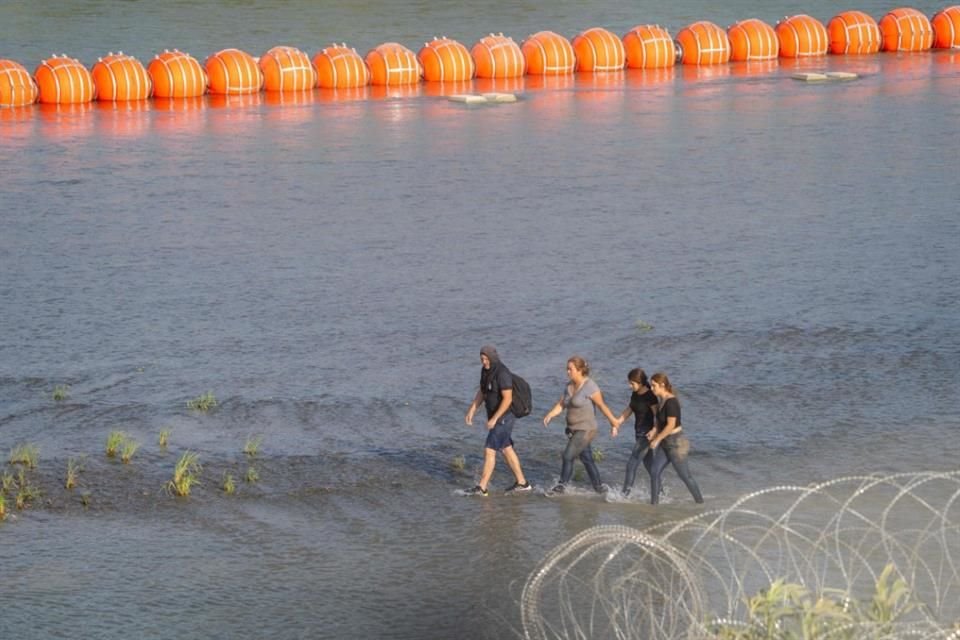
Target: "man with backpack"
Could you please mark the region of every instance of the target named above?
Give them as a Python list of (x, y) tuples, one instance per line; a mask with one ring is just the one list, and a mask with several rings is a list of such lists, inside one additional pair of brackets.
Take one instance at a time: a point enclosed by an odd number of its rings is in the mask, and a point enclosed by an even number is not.
[[(519, 459), (513, 447), (512, 431), (516, 417), (512, 408), (514, 401), (514, 377), (506, 366), (501, 362), (495, 346), (487, 345), (481, 348), (480, 357), (482, 366), (479, 388), (465, 416), (465, 423), (472, 426), (474, 414), (481, 404), (485, 405), (488, 419), (486, 423), (487, 431), (484, 455), (484, 464), (479, 484), (465, 493), (469, 495), (488, 496), (488, 484), (493, 474), (496, 463), (496, 453), (500, 451), (515, 477), (515, 481), (504, 493), (509, 493), (530, 491), (532, 487), (526, 480), (521, 467)], [(520, 400), (527, 406), (521, 406), (519, 410), (525, 416), (529, 411), (529, 396)], [(523, 387), (528, 388), (524, 382)]]

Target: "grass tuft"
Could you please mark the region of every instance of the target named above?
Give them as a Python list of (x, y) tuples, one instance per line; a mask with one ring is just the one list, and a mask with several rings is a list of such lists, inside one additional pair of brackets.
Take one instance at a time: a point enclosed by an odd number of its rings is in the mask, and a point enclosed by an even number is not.
[(255, 467), (250, 466), (247, 470), (245, 477), (245, 482), (252, 484), (258, 482), (260, 478), (259, 474)]
[(654, 329), (654, 326), (642, 320), (637, 320), (636, 325), (638, 331), (643, 333), (651, 331)]
[(25, 469), (21, 467), (18, 474), (17, 491), (15, 498), (15, 503), (18, 510), (22, 510), (31, 502), (41, 496), (40, 492), (38, 488), (30, 484), (26, 477)]
[(223, 481), (221, 486), (225, 494), (230, 495), (234, 494), (236, 490), (236, 486), (234, 478), (232, 474), (227, 471), (224, 475)]
[(83, 492), (80, 496), (81, 504), (86, 508), (90, 507), (91, 501), (91, 495), (87, 492)]
[(198, 454), (190, 451), (185, 451), (176, 464), (174, 470), (173, 478), (165, 486), (170, 493), (179, 496), (189, 496), (193, 486), (199, 483), (199, 479), (202, 469), (199, 460)]
[(122, 445), (121, 454), (121, 461), (125, 464), (129, 464), (133, 456), (140, 447), (139, 443), (131, 438), (125, 438), (125, 439)]
[(598, 463), (602, 461), (605, 457), (605, 453), (601, 448), (597, 447), (592, 447), (592, 457), (594, 462)]
[(66, 400), (69, 396), (69, 386), (65, 385), (57, 385), (54, 389), (52, 395), (54, 401), (60, 402)]
[(32, 469), (36, 468), (39, 456), (39, 450), (36, 444), (29, 443), (23, 443), (11, 450), (9, 460), (10, 464), (20, 464)]
[(6, 511), (6, 501), (4, 493), (0, 493), (0, 521), (5, 520), (7, 514)]
[(450, 462), (450, 468), (455, 471), (464, 471), (466, 466), (465, 456), (461, 455), (457, 455), (452, 458)]
[(125, 432), (121, 431), (113, 431), (108, 434), (105, 447), (105, 452), (107, 457), (114, 458), (123, 446), (127, 438)]
[(78, 475), (82, 470), (81, 465), (73, 458), (69, 458), (67, 462), (66, 476), (64, 485), (67, 490), (75, 488), (78, 479)]
[(2, 492), (11, 496), (16, 485), (14, 476), (9, 473), (4, 473), (0, 479), (0, 488), (2, 488)]
[(164, 427), (159, 433), (158, 439), (158, 443), (160, 447), (166, 449), (168, 445), (171, 429)]
[(204, 412), (206, 412), (217, 406), (217, 401), (212, 391), (207, 391), (206, 393), (187, 402), (188, 409)]
[(263, 439), (262, 435), (248, 437), (243, 448), (243, 453), (250, 457), (255, 457), (258, 453)]

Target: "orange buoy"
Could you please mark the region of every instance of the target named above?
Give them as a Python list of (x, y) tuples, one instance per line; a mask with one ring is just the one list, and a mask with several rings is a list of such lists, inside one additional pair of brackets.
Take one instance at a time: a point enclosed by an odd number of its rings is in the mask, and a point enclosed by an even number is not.
[(577, 70), (587, 72), (601, 72), (620, 71), (625, 67), (626, 57), (624, 45), (620, 38), (610, 31), (599, 27), (595, 27), (586, 30), (577, 35), (571, 42), (577, 58)]
[(154, 91), (154, 96), (158, 98), (193, 98), (201, 96), (206, 92), (208, 82), (206, 72), (197, 60), (189, 54), (175, 50), (167, 50), (155, 56), (148, 66), (147, 70), (152, 80)]
[(275, 46), (261, 56), (258, 63), (264, 79), (263, 86), (265, 91), (278, 92), (288, 92), (312, 90), (317, 84), (317, 73), (308, 56), (297, 48), (286, 46)]
[(39, 91), (39, 102), (47, 104), (77, 104), (90, 102), (95, 98), (96, 90), (91, 73), (76, 59), (62, 55), (52, 57), (41, 62), (35, 71), (34, 75)]
[(457, 41), (445, 37), (439, 38), (434, 37), (432, 41), (425, 43), (418, 53), (417, 57), (422, 68), (424, 80), (432, 82), (462, 82), (472, 79), (475, 71), (475, 64), (466, 47)]
[(524, 75), (526, 70), (526, 62), (523, 52), (513, 39), (501, 33), (497, 35), (491, 34), (482, 38), (470, 50), (476, 66), (476, 77), (481, 78), (516, 78)]
[(780, 56), (786, 58), (809, 57), (826, 55), (829, 45), (829, 40), (825, 26), (818, 20), (808, 15), (800, 14), (787, 17), (777, 23), (775, 29), (780, 42)]
[(144, 100), (152, 96), (153, 90), (152, 80), (140, 61), (133, 57), (120, 52), (116, 54), (112, 52), (105, 57), (99, 58), (97, 63), (93, 65), (91, 72), (96, 87), (97, 100), (102, 101), (131, 101)]
[(335, 89), (343, 89), (364, 87), (370, 83), (370, 72), (363, 58), (352, 48), (347, 47), (346, 43), (334, 44), (323, 49), (314, 56), (313, 61), (318, 73), (318, 86), (322, 88)]
[(39, 91), (36, 83), (25, 67), (14, 61), (0, 58), (0, 107), (13, 107), (29, 105), (37, 101)]
[(726, 33), (720, 26), (708, 21), (698, 21), (682, 29), (677, 35), (677, 43), (680, 48), (682, 56), (681, 63), (691, 65), (710, 65), (727, 63), (730, 58), (730, 43)]
[(882, 36), (882, 42), (881, 49), (885, 51), (921, 51), (931, 49), (933, 41), (933, 30), (929, 19), (921, 12), (912, 8), (898, 8), (887, 13), (878, 23)]
[(751, 18), (736, 23), (728, 28), (727, 33), (731, 49), (730, 60), (735, 61), (755, 61), (775, 59), (779, 56), (779, 40), (775, 30), (768, 24), (758, 19)]
[(676, 49), (675, 44), (668, 31), (660, 25), (636, 25), (622, 37), (622, 41), (624, 45), (626, 60), (626, 66), (630, 68), (665, 68), (674, 66), (676, 61)]
[(834, 54), (873, 54), (879, 51), (881, 40), (880, 31), (876, 21), (866, 13), (859, 11), (845, 11), (834, 17), (827, 24), (830, 52)]
[(366, 54), (365, 61), (371, 73), (371, 84), (379, 86), (394, 86), (418, 83), (422, 74), (420, 66), (415, 54), (408, 48), (398, 43), (388, 42), (379, 45)]
[(567, 38), (552, 31), (541, 31), (529, 36), (521, 45), (521, 49), (526, 62), (526, 73), (530, 75), (564, 75), (571, 74), (575, 71), (577, 61), (573, 46)]
[(934, 40), (933, 47), (938, 48), (960, 48), (960, 5), (954, 5), (946, 8), (935, 14), (931, 20), (931, 24), (934, 31)]
[(236, 48), (229, 48), (217, 52), (209, 56), (204, 64), (208, 79), (209, 92), (213, 94), (230, 95), (239, 95), (256, 93), (261, 90), (263, 83), (263, 75), (256, 61), (250, 54)]

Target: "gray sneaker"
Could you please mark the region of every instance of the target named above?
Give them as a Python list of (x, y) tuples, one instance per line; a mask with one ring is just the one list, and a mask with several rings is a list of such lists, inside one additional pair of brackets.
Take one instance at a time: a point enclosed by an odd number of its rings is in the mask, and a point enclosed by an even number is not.
[(515, 482), (503, 492), (506, 494), (508, 494), (524, 492), (528, 492), (532, 490), (532, 486), (529, 482), (522, 484)]

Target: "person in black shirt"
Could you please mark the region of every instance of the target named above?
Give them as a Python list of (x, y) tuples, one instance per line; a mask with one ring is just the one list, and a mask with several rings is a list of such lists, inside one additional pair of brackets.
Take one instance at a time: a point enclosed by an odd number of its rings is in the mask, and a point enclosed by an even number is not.
[[(662, 443), (664, 452), (697, 503), (702, 503), (703, 499), (698, 485), (689, 470), (687, 459), (690, 444), (682, 429), (680, 404), (666, 374), (659, 371), (650, 378), (651, 388), (660, 401), (656, 432), (649, 444), (654, 451)], [(659, 497), (659, 485), (651, 496), (652, 503), (657, 504)]]
[(620, 415), (612, 433), (615, 438), (619, 428), (632, 414), (635, 418), (635, 442), (631, 455), (628, 460), (622, 492), (624, 496), (628, 496), (632, 489), (641, 460), (650, 477), (652, 503), (656, 503), (653, 492), (662, 486), (661, 475), (669, 461), (661, 447), (653, 451), (650, 447), (650, 440), (655, 434), (655, 421), (658, 405), (658, 400), (655, 394), (650, 390), (647, 375), (642, 368), (634, 368), (627, 374), (628, 383), (632, 391), (629, 403)]
[(479, 484), (465, 493), (469, 495), (488, 496), (488, 483), (492, 477), (496, 463), (496, 453), (500, 451), (515, 477), (515, 482), (504, 492), (508, 493), (529, 491), (533, 489), (526, 480), (513, 445), (512, 434), (515, 418), (511, 410), (513, 395), (513, 381), (510, 371), (500, 360), (496, 348), (491, 345), (486, 345), (480, 350), (482, 367), (479, 387), (465, 417), (465, 423), (472, 426), (474, 414), (481, 404), (485, 406), (488, 418), (486, 422), (487, 432), (484, 454), (484, 463)]

